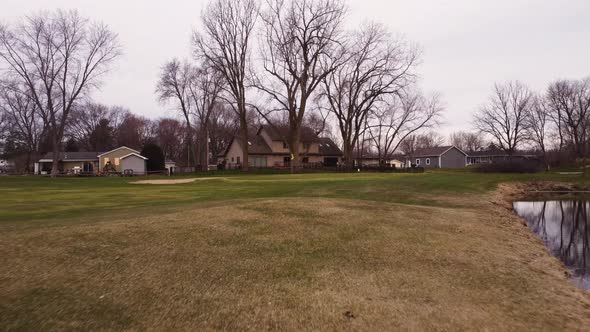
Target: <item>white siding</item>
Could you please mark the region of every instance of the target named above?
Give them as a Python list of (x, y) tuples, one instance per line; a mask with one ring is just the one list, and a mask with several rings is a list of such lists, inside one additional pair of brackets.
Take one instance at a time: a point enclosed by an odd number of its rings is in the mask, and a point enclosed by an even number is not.
[(136, 175), (142, 175), (146, 174), (146, 165), (145, 160), (134, 155), (133, 155), (121, 160), (121, 168), (123, 171), (128, 169), (132, 169), (135, 176)]

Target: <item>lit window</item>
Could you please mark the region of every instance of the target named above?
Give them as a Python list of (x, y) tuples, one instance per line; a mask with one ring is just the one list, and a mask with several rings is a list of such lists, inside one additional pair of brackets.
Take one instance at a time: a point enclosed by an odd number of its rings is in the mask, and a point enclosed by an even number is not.
[(427, 158), (426, 161), (426, 165), (430, 165), (430, 158)]
[(420, 159), (416, 159), (416, 165), (420, 165)]
[(114, 158), (114, 162), (115, 166), (119, 166), (119, 163), (120, 159), (118, 158)]

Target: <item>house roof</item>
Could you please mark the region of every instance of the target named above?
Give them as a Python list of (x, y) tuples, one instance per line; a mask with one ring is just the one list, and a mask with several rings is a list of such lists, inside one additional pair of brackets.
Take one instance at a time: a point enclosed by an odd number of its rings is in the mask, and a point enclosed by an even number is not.
[[(253, 135), (248, 141), (248, 152), (251, 154), (268, 154), (272, 153), (272, 149), (268, 145), (261, 136), (257, 135)], [(237, 137), (236, 138), (241, 145), (241, 139)]]
[[(248, 150), (248, 154), (273, 154), (271, 149), (261, 136), (257, 135), (251, 135), (251, 136), (248, 142), (249, 143)], [(222, 157), (226, 155), (235, 140), (238, 144), (242, 145), (241, 141), (241, 137), (235, 136), (229, 143), (224, 151), (217, 156)]]
[[(259, 132), (263, 129), (267, 132), (272, 141), (284, 141), (284, 138), (288, 137), (289, 130), (289, 126), (285, 125), (274, 126), (266, 125), (262, 125), (259, 130)], [(300, 130), (300, 141), (303, 143), (319, 142), (320, 138), (316, 134), (310, 127), (303, 126)]]
[(116, 148), (112, 150), (99, 154), (98, 157), (100, 157), (102, 156), (110, 153), (124, 148), (129, 150), (139, 155), (140, 152), (136, 150), (125, 146), (121, 146), (121, 147)]
[(412, 155), (412, 157), (427, 157), (440, 156), (447, 152), (448, 151), (454, 148), (458, 150), (465, 155), (467, 155), (468, 154), (459, 149), (453, 146), (442, 146), (440, 147), (433, 147), (429, 148), (417, 149)]
[[(89, 161), (98, 160), (99, 158), (98, 156), (100, 152), (60, 152), (59, 155), (58, 160), (65, 161)], [(49, 152), (44, 155), (41, 159), (41, 161), (53, 161), (53, 153)]]
[(323, 155), (341, 156), (343, 154), (339, 147), (329, 138), (325, 137), (321, 137), (323, 138), (319, 138), (319, 153)]
[(129, 154), (128, 154), (124, 156), (120, 157), (121, 160), (132, 156), (135, 156), (145, 160), (147, 160), (149, 159), (136, 153), (131, 153)]

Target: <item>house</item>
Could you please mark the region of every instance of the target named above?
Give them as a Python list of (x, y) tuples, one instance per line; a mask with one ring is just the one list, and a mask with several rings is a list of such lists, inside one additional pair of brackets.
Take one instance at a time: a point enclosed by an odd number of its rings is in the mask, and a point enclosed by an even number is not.
[(407, 155), (406, 160), (406, 166), (414, 166), (428, 168), (457, 168), (466, 167), (468, 154), (454, 146), (443, 146), (441, 147), (437, 147), (418, 149), (412, 154)]
[[(246, 144), (248, 144), (249, 167), (286, 167), (290, 165), (291, 157), (285, 138), (287, 136), (289, 128), (287, 126), (273, 127), (264, 125), (259, 127), (256, 134), (252, 135)], [(323, 137), (318, 137), (312, 129), (307, 127), (302, 127), (300, 138), (300, 156), (303, 166), (310, 165), (336, 166), (341, 162), (343, 153), (339, 148), (331, 139)], [(218, 156), (218, 164), (224, 164), (228, 168), (233, 168), (238, 167), (242, 164), (243, 148), (244, 144), (240, 137), (234, 137), (224, 152)]]
[[(502, 150), (498, 149), (489, 149), (491, 150), (480, 151), (476, 151), (468, 152), (467, 165), (489, 164), (490, 163), (505, 161), (510, 158), (508, 154)], [(512, 160), (522, 161), (523, 160), (532, 160), (536, 161), (539, 160), (539, 156), (534, 153), (529, 153), (521, 151), (517, 151), (511, 156)]]
[(353, 162), (355, 167), (377, 167), (382, 166), (396, 168), (401, 168), (405, 165), (403, 156), (398, 156), (394, 155), (388, 156), (384, 158), (379, 157), (377, 153), (371, 152), (366, 152), (362, 154), (356, 153), (356, 157), (355, 157)]
[[(134, 175), (143, 175), (147, 173), (147, 168), (146, 164), (147, 158), (143, 156), (137, 151), (127, 147), (123, 146), (107, 152), (59, 152), (59, 170), (61, 173), (74, 174), (86, 173), (87, 174), (98, 174), (104, 172), (112, 172), (121, 173), (126, 170), (132, 170)], [(48, 174), (51, 172), (53, 160), (53, 153), (48, 153), (35, 164), (35, 174)]]

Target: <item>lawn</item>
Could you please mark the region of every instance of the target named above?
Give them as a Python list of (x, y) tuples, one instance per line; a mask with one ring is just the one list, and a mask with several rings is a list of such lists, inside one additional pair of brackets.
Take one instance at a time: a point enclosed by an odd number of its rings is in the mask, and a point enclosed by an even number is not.
[(510, 211), (494, 200), (498, 183), (540, 180), (588, 182), (580, 177), (552, 174), (524, 175), (493, 175), (444, 171), (421, 174), (330, 174), (218, 176), (183, 184), (165, 185), (130, 184), (138, 178), (78, 178), (0, 177), (0, 330), (201, 330), (205, 329), (254, 330), (487, 330), (583, 330), (590, 325), (590, 294), (573, 287), (560, 264)]

